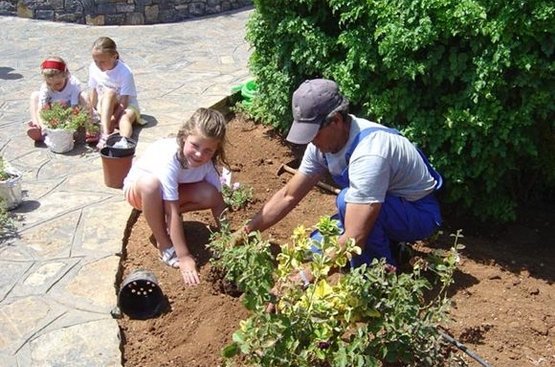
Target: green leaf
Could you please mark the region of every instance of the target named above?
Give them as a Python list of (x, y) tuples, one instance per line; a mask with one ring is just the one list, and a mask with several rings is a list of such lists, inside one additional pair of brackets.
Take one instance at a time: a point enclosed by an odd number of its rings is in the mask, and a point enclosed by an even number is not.
[(239, 348), (237, 344), (238, 343), (233, 343), (231, 344), (230, 344), (225, 347), (224, 348), (222, 352), (222, 356), (226, 358), (231, 358), (239, 354), (240, 349)]

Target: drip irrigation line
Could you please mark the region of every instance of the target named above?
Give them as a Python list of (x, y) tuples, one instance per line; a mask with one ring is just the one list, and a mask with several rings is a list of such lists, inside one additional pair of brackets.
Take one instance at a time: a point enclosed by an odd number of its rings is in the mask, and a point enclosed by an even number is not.
[(442, 337), (449, 342), (472, 358), (484, 367), (492, 367), (479, 356), (475, 353), (467, 348), (466, 346), (455, 339), (443, 331), (439, 329), (437, 329), (437, 330), (441, 337)]

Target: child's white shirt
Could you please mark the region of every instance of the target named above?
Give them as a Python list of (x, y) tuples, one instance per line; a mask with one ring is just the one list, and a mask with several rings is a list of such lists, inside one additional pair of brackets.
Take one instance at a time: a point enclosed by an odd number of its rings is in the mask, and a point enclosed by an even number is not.
[(204, 180), (211, 184), (219, 191), (221, 191), (221, 185), (219, 175), (212, 161), (210, 161), (198, 167), (192, 168), (183, 168), (177, 157), (178, 146), (175, 138), (166, 138), (154, 142), (136, 162), (134, 162), (130, 171), (124, 181), (124, 191), (138, 179), (143, 175), (148, 174), (154, 175), (160, 181), (162, 188), (162, 199), (168, 201), (175, 201), (179, 199), (178, 184), (191, 183), (199, 182)]
[(55, 102), (65, 103), (71, 106), (75, 106), (79, 104), (79, 100), (81, 91), (81, 84), (79, 80), (75, 77), (73, 75), (69, 75), (68, 80), (65, 87), (60, 91), (56, 91), (49, 88), (46, 82), (43, 82), (39, 90), (39, 106), (43, 106)]
[(118, 96), (129, 96), (128, 105), (132, 106), (139, 111), (139, 105), (137, 99), (137, 93), (133, 74), (131, 70), (122, 60), (118, 60), (116, 65), (113, 69), (105, 71), (101, 71), (93, 61), (89, 67), (89, 79), (88, 84), (90, 88), (95, 89), (99, 97), (102, 97), (103, 93), (108, 89), (114, 90)]

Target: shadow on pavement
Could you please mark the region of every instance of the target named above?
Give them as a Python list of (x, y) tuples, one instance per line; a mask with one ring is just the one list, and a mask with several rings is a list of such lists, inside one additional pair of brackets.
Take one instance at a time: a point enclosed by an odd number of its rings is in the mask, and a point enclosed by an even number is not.
[(0, 67), (0, 79), (7, 80), (15, 80), (23, 78), (23, 75), (18, 73), (11, 73), (14, 69), (10, 67)]
[[(33, 211), (37, 209), (41, 206), (40, 202), (36, 200), (23, 200), (19, 206), (15, 209), (14, 208), (13, 213), (20, 214), (28, 213)], [(26, 195), (26, 191), (24, 189), (23, 194)]]
[(139, 137), (143, 129), (149, 129), (154, 127), (158, 125), (158, 121), (154, 116), (145, 114), (141, 114), (141, 118), (146, 123), (143, 125), (139, 125), (135, 124), (133, 128), (132, 139), (136, 141), (138, 144), (139, 140)]

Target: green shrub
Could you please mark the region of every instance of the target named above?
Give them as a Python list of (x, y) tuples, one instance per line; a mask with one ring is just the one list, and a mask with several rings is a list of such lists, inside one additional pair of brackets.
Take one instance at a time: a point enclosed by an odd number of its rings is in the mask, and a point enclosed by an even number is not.
[[(441, 256), (430, 257), (431, 263), (420, 258), (412, 273), (399, 274), (389, 271), (384, 261), (366, 265), (343, 274), (332, 274), (330, 270), (345, 266), (352, 253), (361, 253), (352, 240), (341, 248), (337, 242), (339, 231), (336, 221), (323, 216), (316, 227), (324, 237), (320, 242), (309, 240), (307, 230), (301, 226), (295, 230), (292, 245), (282, 245), (276, 269), (270, 261), (255, 261), (256, 249), (267, 248), (257, 235), (252, 235), (244, 246), (229, 248), (216, 244), (222, 257), (214, 262), (228, 271), (228, 279), (239, 285), (245, 292), (243, 300), (252, 312), (249, 318), (240, 322), (240, 329), (233, 334), (233, 342), (223, 350), (224, 357), (232, 359), (241, 354), (241, 365), (264, 366), (382, 366), (386, 362), (407, 366), (445, 366), (457, 359), (444, 348), (436, 326), (446, 319), (449, 303), (445, 293), (447, 286), (452, 283), (458, 257), (456, 246)], [(314, 281), (304, 289), (289, 276), (301, 270), (312, 245), (320, 249), (309, 264)], [(441, 289), (432, 300), (424, 302), (424, 292), (432, 287), (423, 274), (422, 269), (435, 271)], [(268, 274), (274, 274), (279, 296), (275, 302), (275, 313), (269, 313), (265, 309), (269, 287)]]
[(249, 63), (260, 93), (248, 110), (253, 117), (286, 132), (291, 123), (290, 96), (303, 79), (324, 77), (336, 80), (358, 115), (398, 128), (426, 151), (432, 162), (445, 177), (446, 185), (444, 200), (484, 220), (494, 219), (499, 222), (513, 220), (518, 202), (548, 193), (555, 185), (555, 3), (549, 0), (509, 1), (447, 0), (350, 1), (344, 0), (255, 2), (256, 9), (248, 23), (247, 39), (255, 49)]

